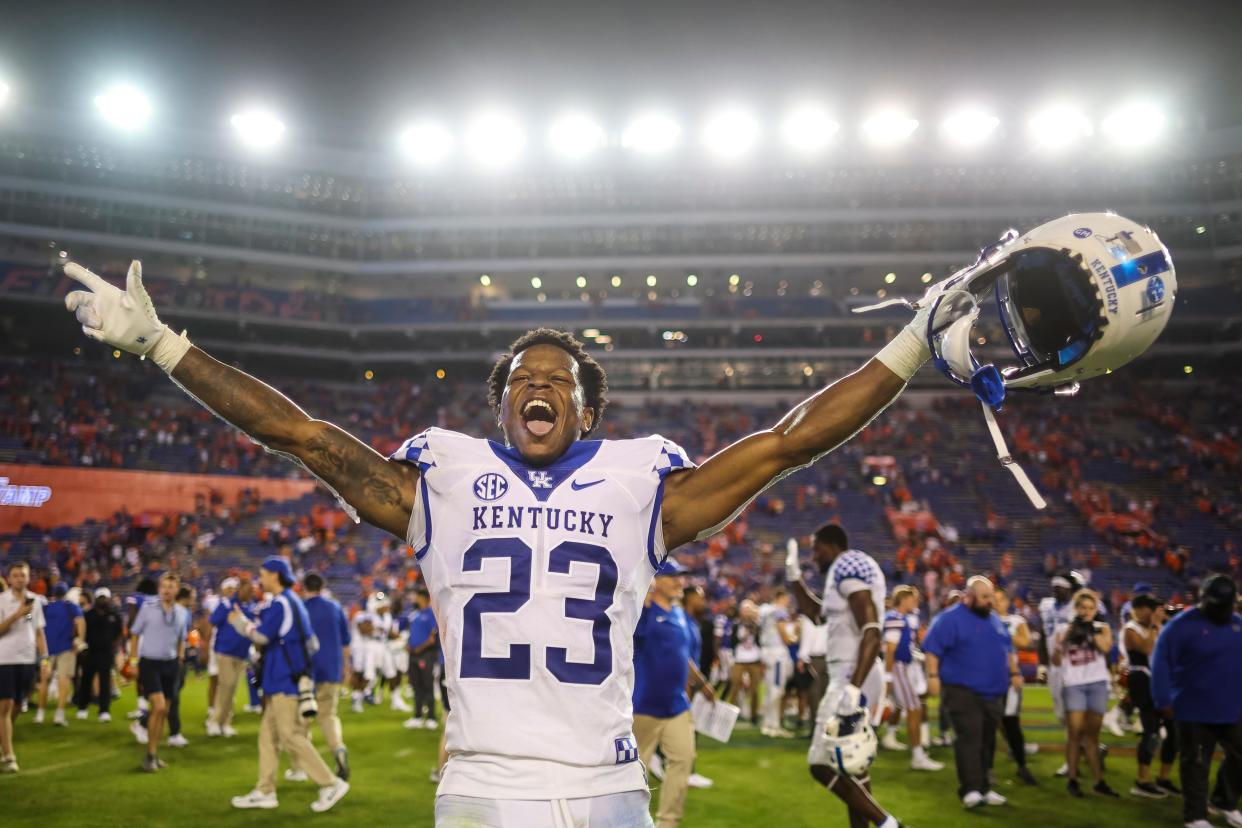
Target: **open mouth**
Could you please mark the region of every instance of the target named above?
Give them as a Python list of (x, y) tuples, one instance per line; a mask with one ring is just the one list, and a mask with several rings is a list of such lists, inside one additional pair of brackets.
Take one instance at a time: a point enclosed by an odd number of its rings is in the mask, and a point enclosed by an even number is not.
[(542, 399), (532, 399), (526, 403), (521, 412), (522, 419), (527, 430), (537, 437), (541, 437), (550, 433), (556, 424), (557, 416), (555, 410), (550, 403)]

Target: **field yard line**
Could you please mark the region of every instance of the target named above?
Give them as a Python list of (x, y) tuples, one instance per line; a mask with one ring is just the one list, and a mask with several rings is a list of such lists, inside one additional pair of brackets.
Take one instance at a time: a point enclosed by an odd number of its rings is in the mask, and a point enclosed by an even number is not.
[(91, 763), (107, 758), (116, 756), (127, 751), (118, 749), (100, 754), (59, 763), (35, 768), (31, 770), (22, 770), (19, 775), (20, 779), (28, 777)]

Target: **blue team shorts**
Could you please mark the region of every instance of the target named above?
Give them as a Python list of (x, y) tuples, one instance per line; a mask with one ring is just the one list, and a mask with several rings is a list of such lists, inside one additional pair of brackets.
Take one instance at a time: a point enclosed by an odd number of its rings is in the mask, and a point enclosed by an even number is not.
[(1109, 686), (1107, 681), (1098, 681), (1081, 685), (1064, 686), (1062, 691), (1065, 710), (1071, 712), (1089, 712), (1104, 714), (1107, 709), (1109, 694)]

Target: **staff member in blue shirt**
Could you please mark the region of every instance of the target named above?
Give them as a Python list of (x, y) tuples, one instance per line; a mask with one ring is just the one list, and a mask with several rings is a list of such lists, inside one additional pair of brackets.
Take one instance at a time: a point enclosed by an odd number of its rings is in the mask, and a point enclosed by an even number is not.
[(1022, 681), (1008, 628), (993, 610), (994, 589), (991, 581), (981, 575), (969, 579), (961, 602), (938, 615), (933, 621), (923, 644), (925, 654), (929, 695), (939, 695), (943, 686), (942, 705), (948, 710), (954, 734), (955, 763), (959, 782), (958, 794), (967, 810), (983, 805), (1004, 805), (1007, 799), (990, 788), (989, 775), (993, 762), (996, 732), (1003, 715), (1003, 702), (1010, 686), (1021, 688)]
[(1180, 772), (1183, 790), (1183, 817), (1186, 828), (1208, 828), (1208, 780), (1212, 756), (1219, 742), (1226, 754), (1214, 799), (1227, 797), (1233, 801), (1216, 801), (1213, 808), (1226, 814), (1230, 825), (1242, 825), (1242, 815), (1237, 812), (1238, 794), (1242, 789), (1242, 685), (1238, 678), (1242, 660), (1242, 616), (1233, 610), (1239, 592), (1230, 577), (1217, 574), (1204, 581), (1197, 606), (1184, 610), (1162, 627), (1150, 662), (1152, 699), (1165, 716), (1176, 720), (1180, 743)]
[(257, 785), (249, 794), (232, 798), (234, 808), (277, 808), (276, 779), (281, 749), (289, 752), (310, 780), (320, 786), (318, 798), (310, 805), (313, 812), (323, 812), (332, 808), (350, 789), (349, 783), (333, 774), (313, 746), (301, 721), (298, 696), (300, 679), (309, 678), (312, 670), (309, 655), (318, 645), (313, 640), (311, 622), (305, 606), (291, 588), (295, 581), (289, 563), (279, 556), (271, 556), (262, 563), (259, 575), (260, 587), (272, 597), (260, 612), (257, 626), (235, 607), (229, 616), (229, 622), (238, 632), (260, 647), (263, 653), (262, 668), (263, 712), (259, 736), (259, 773)]
[(158, 582), (158, 600), (144, 599), (130, 627), (130, 662), (137, 660), (139, 681), (148, 702), (148, 723), (145, 730), (137, 720), (130, 726), (139, 742), (145, 744), (147, 748), (142, 767), (143, 772), (153, 773), (166, 766), (156, 753), (168, 713), (170, 700), (177, 691), (190, 621), (189, 611), (175, 602), (180, 583), (177, 574), (165, 573)]
[(407, 647), (409, 651), (409, 663), (410, 683), (414, 692), (414, 704), (411, 717), (403, 723), (407, 729), (434, 729), (438, 727), (435, 710), (434, 689), (439, 644), (436, 618), (430, 607), (430, 598), (427, 590), (420, 587), (414, 594), (414, 609), (403, 619), (408, 629)]
[(236, 631), (227, 620), (235, 606), (250, 620), (255, 619), (251, 610), (253, 587), (252, 581), (227, 578), (221, 583), (221, 598), (208, 619), (215, 628), (212, 646), (212, 659), (215, 663), (217, 684), (206, 726), (207, 735), (231, 737), (237, 735), (233, 724), (236, 688), (246, 675), (251, 642)]
[[(348, 752), (343, 742), (342, 727), (338, 712), (340, 692), (349, 660), (349, 648), (352, 642), (348, 619), (337, 601), (323, 594), (325, 583), (322, 576), (312, 572), (303, 577), (306, 610), (310, 619), (310, 627), (319, 644), (318, 650), (311, 655), (312, 668), (311, 675), (314, 682), (318, 707), (317, 718), (328, 749), (335, 759), (338, 777), (347, 781), (349, 777)], [(306, 780), (306, 773), (295, 764), (286, 774), (286, 778), (295, 781)], [(310, 719), (302, 718), (303, 725), (309, 736)]]
[[(57, 676), (57, 706), (52, 724), (66, 727), (65, 708), (75, 677), (78, 650), (77, 643), (84, 641), (85, 631), (84, 613), (76, 602), (65, 599), (69, 585), (59, 581), (52, 589), (53, 600), (43, 609), (48, 653), (51, 665), (50, 674)], [(43, 723), (50, 679), (48, 675), (43, 675), (40, 680), (35, 723)]]
[(680, 821), (695, 756), (695, 737), (687, 686), (689, 681), (711, 701), (716, 701), (714, 692), (695, 664), (691, 652), (691, 622), (682, 609), (674, 603), (682, 597), (684, 589), (683, 567), (669, 559), (658, 569), (635, 632), (634, 734), (638, 742), (639, 757), (645, 765), (649, 765), (658, 747), (665, 757), (665, 773), (656, 820), (658, 828), (676, 828)]

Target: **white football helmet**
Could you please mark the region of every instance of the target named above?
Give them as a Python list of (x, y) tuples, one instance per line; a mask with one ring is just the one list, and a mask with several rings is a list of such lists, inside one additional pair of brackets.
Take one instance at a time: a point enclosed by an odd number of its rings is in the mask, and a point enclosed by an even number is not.
[[(1009, 453), (992, 412), (1001, 408), (1008, 388), (1074, 394), (1083, 380), (1116, 370), (1144, 352), (1167, 326), (1176, 295), (1176, 277), (1170, 253), (1152, 230), (1113, 213), (1081, 213), (1050, 221), (1022, 235), (1011, 228), (995, 243), (984, 248), (975, 263), (928, 289), (911, 307), (929, 309), (926, 335), (934, 365), (953, 382), (972, 389), (981, 402), (999, 460), (1010, 470), (1038, 509), (1047, 505)], [(995, 293), (998, 316), (1017, 361), (1001, 367), (980, 363), (971, 349), (973, 331), (988, 293)]]
[(391, 607), (391, 601), (383, 591), (374, 593), (368, 601), (366, 607), (367, 611), (373, 614), (377, 614), (381, 609)]
[(878, 748), (877, 738), (869, 720), (869, 714), (865, 708), (846, 716), (832, 716), (825, 722), (812, 750), (819, 755), (812, 760), (812, 764), (825, 764), (837, 772), (856, 777), (864, 776), (874, 761)]

